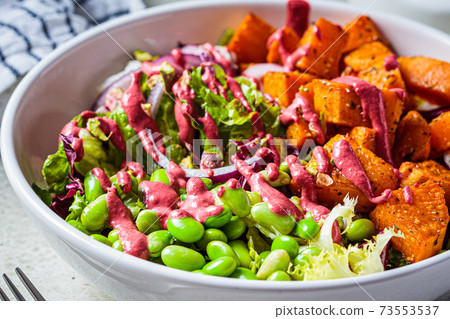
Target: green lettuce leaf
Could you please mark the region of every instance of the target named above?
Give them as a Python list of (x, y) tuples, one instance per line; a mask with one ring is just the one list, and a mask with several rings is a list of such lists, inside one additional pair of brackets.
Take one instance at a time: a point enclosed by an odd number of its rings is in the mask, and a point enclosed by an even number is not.
[(74, 200), (70, 207), (69, 208), (70, 214), (66, 217), (65, 221), (74, 220), (79, 220), (79, 219), (84, 208), (87, 206), (88, 202), (85, 196), (86, 195), (81, 195), (80, 191), (77, 191), (76, 195), (74, 196)]
[(68, 175), (70, 172), (70, 165), (67, 158), (66, 154), (63, 148), (61, 143), (58, 151), (54, 154), (48, 156), (43, 165), (42, 174), (48, 187), (48, 191), (51, 193), (62, 194), (66, 192), (66, 185), (70, 183)]
[(39, 187), (37, 184), (33, 183), (32, 186), (32, 188), (34, 191), (41, 199), (47, 206), (50, 206), (52, 202), (52, 197), (50, 193), (46, 190)]

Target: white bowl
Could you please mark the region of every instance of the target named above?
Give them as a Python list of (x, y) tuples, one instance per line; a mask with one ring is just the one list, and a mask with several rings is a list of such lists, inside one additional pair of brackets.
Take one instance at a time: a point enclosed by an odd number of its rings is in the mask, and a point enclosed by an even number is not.
[[(240, 300), (263, 299), (298, 300), (357, 300), (434, 299), (450, 289), (447, 277), (450, 266), (450, 253), (445, 253), (410, 266), (364, 277), (312, 282), (282, 282), (246, 281), (200, 275), (173, 269), (139, 259), (110, 248), (81, 233), (61, 219), (48, 208), (30, 188), (32, 182), (42, 183), (41, 166), (46, 156), (56, 150), (58, 134), (63, 125), (82, 110), (89, 108), (96, 94), (95, 88), (106, 77), (120, 70), (128, 58), (123, 50), (143, 49), (155, 53), (166, 53), (180, 41), (187, 43), (216, 41), (227, 27), (235, 28), (248, 12), (252, 11), (279, 28), (285, 21), (285, 4), (281, 1), (222, 1), (181, 3), (155, 8), (121, 18), (84, 33), (59, 48), (30, 72), (22, 81), (13, 94), (6, 109), (2, 125), (1, 138), (2, 155), (5, 169), (12, 186), (34, 220), (56, 251), (75, 269), (105, 292), (118, 299), (135, 299), (182, 300), (187, 299)], [(426, 26), (388, 14), (374, 13), (370, 15), (394, 45), (398, 53), (406, 55), (425, 55), (449, 60), (450, 38), (446, 34)], [(312, 21), (322, 16), (338, 23), (344, 24), (360, 14), (360, 9), (336, 2), (317, 2), (313, 1), (311, 15)]]

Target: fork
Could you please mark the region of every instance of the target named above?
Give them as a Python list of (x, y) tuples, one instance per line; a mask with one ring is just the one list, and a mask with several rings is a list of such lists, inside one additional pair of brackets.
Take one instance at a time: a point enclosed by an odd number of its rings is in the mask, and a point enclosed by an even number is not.
[[(40, 293), (28, 278), (19, 267), (15, 267), (15, 271), (17, 275), (21, 281), (33, 298), (37, 301), (45, 301), (44, 297)], [(25, 301), (25, 299), (7, 275), (3, 273), (3, 277), (8, 287), (13, 294), (17, 301)], [(0, 300), (4, 301), (8, 301), (10, 300), (0, 287)]]

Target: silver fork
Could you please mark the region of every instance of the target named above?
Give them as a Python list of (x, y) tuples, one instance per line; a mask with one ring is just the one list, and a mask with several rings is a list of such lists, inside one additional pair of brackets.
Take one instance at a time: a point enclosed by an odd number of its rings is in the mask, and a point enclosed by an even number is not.
[[(19, 267), (15, 267), (15, 271), (17, 275), (21, 281), (33, 298), (37, 301), (45, 301), (44, 297), (40, 293), (28, 278)], [(19, 301), (25, 301), (25, 299), (7, 275), (3, 273), (3, 277), (8, 287), (18, 302)], [(8, 301), (10, 300), (0, 287), (0, 300), (4, 301)]]

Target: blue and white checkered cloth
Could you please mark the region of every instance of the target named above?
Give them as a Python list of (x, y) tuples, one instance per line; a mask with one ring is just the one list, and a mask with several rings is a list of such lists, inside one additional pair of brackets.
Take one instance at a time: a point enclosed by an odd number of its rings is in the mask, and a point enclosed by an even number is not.
[(1, 0), (0, 5), (0, 93), (7, 89), (57, 46), (89, 28), (118, 16), (145, 8), (143, 0)]

